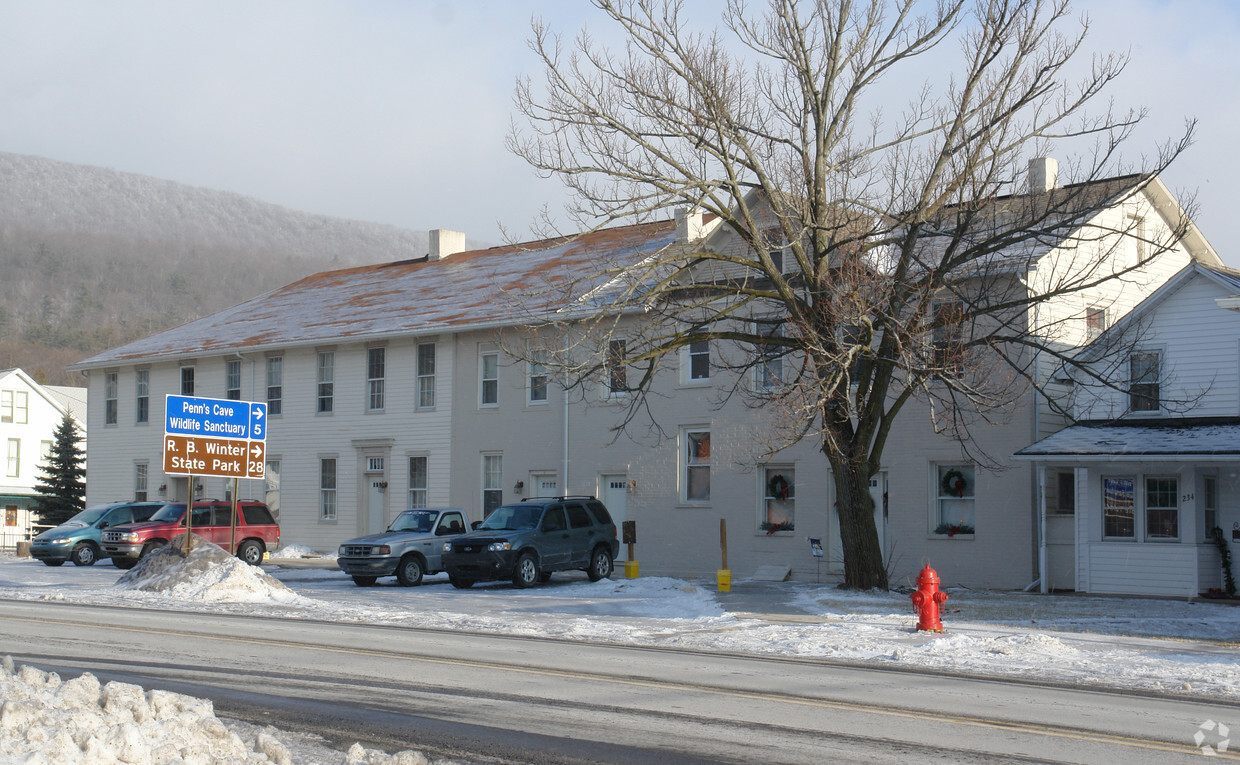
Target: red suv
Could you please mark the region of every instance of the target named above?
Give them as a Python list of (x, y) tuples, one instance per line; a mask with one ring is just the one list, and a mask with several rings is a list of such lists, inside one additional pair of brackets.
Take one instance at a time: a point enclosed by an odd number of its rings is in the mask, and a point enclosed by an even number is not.
[[(130, 569), (144, 556), (165, 545), (174, 537), (185, 532), (185, 503), (171, 503), (165, 505), (146, 521), (115, 526), (105, 530), (102, 536), (103, 549), (118, 568)], [(264, 504), (252, 501), (242, 501), (236, 524), (235, 545), (230, 551), (246, 562), (256, 566), (261, 562), (266, 551), (277, 549), (281, 535), (278, 524)], [(225, 549), (230, 549), (232, 503), (214, 500), (196, 501), (193, 506), (192, 532)]]

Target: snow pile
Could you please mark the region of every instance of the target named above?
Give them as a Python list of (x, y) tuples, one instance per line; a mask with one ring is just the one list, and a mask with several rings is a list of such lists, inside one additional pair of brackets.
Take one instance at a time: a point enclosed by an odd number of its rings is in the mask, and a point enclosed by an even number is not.
[[(196, 763), (200, 765), (293, 765), (293, 752), (277, 738), (279, 731), (269, 727), (259, 730), (248, 743), (215, 716), (212, 702), (162, 690), (145, 691), (139, 686), (115, 681), (102, 686), (97, 678), (89, 673), (64, 681), (57, 675), (26, 666), (15, 668), (12, 658), (6, 656), (0, 664), (0, 765), (31, 765), (112, 765), (118, 763)], [(332, 761), (347, 765), (428, 765), (427, 757), (412, 749), (391, 755), (354, 744), (347, 753)]]
[(287, 604), (302, 603), (304, 599), (257, 567), (247, 564), (197, 535), (191, 551), (187, 556), (183, 551), (185, 536), (181, 535), (159, 551), (145, 557), (131, 570), (125, 573), (116, 583), (116, 588), (159, 593), (180, 599), (214, 602), (274, 603)]

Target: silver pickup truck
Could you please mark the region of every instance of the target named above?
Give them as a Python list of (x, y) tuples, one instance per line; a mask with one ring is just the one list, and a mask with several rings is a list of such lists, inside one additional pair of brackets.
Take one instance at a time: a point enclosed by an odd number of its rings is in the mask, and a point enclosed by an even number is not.
[(418, 585), (425, 574), (443, 571), (441, 562), (443, 539), (465, 533), (468, 526), (464, 511), (459, 508), (424, 508), (404, 511), (392, 523), (386, 532), (347, 540), (338, 548), (338, 568), (352, 577), (357, 586), (373, 586), (378, 577), (395, 575), (402, 586)]

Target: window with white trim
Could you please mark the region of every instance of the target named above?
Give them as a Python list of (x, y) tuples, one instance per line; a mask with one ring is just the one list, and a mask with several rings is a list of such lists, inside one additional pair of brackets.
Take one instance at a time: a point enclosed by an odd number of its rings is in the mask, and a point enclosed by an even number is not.
[(763, 235), (765, 244), (776, 271), (783, 274), (784, 268), (784, 254), (786, 248), (782, 229), (778, 227), (771, 227), (764, 230)]
[(544, 404), (548, 402), (548, 384), (549, 378), (545, 367), (541, 362), (531, 361), (528, 365), (528, 383), (527, 388), (529, 404)]
[(409, 477), (408, 508), (411, 509), (428, 507), (429, 482), (428, 465), (428, 456), (410, 456), (409, 461)]
[(932, 308), (934, 327), (932, 331), (933, 343), (933, 366), (941, 374), (954, 377), (962, 373), (964, 362), (964, 306), (962, 302), (953, 300), (932, 303)]
[(320, 458), (320, 521), (334, 521), (337, 517), (337, 460), (333, 458)]
[(143, 462), (135, 463), (134, 480), (134, 501), (146, 501), (148, 494), (148, 463)]
[(14, 395), (14, 391), (10, 390), (0, 390), (0, 423), (13, 423)]
[(710, 353), (710, 344), (707, 339), (689, 344), (686, 351), (688, 371), (687, 379), (691, 382), (704, 382), (709, 380), (711, 376)]
[(226, 361), (225, 382), (225, 398), (232, 400), (241, 400), (241, 361), (236, 359)]
[(942, 464), (936, 466), (937, 488), (936, 508), (937, 513), (935, 533), (953, 536), (960, 534), (973, 534), (975, 529), (975, 466), (971, 464)]
[[(783, 380), (783, 350), (780, 346), (764, 344), (759, 344), (757, 351), (758, 358), (754, 370), (756, 387), (760, 390), (769, 390), (780, 387)], [(783, 324), (764, 322), (755, 323), (755, 334), (766, 337), (775, 338), (783, 336)]]
[(795, 531), (795, 471), (792, 465), (771, 465), (763, 468), (762, 475), (764, 480), (763, 493), (763, 513), (759, 529), (769, 534), (783, 532)]
[(1160, 395), (1161, 355), (1159, 351), (1143, 351), (1131, 354), (1129, 361), (1129, 407), (1131, 412), (1158, 412), (1161, 406)]
[(419, 343), (417, 347), (416, 371), (417, 377), (417, 408), (428, 409), (435, 407), (436, 403), (436, 345), (432, 343)]
[(1216, 476), (1203, 476), (1202, 481), (1203, 497), (1202, 501), (1203, 511), (1203, 539), (1211, 543), (1214, 539), (1214, 531), (1218, 526), (1218, 482)]
[(1107, 311), (1105, 307), (1093, 306), (1086, 309), (1084, 320), (1085, 320), (1085, 336), (1087, 342), (1095, 339), (1103, 333), (1108, 327), (1107, 318)]
[(150, 407), (150, 395), (149, 370), (141, 369), (135, 371), (135, 399), (136, 407), (135, 422), (139, 424), (147, 423), (149, 419)]
[(115, 425), (118, 421), (118, 372), (106, 372), (104, 376), (105, 390), (104, 425)]
[(52, 454), (53, 446), (53, 442), (49, 440), (42, 440), (40, 443), (40, 463), (45, 464), (46, 465)]
[(606, 377), (607, 395), (616, 396), (625, 394), (629, 391), (627, 379), (627, 368), (624, 362), (626, 355), (626, 341), (622, 339), (613, 339), (608, 341), (606, 361)]
[(10, 438), (7, 445), (7, 458), (6, 477), (18, 477), (20, 474), (20, 439)]
[(271, 416), (280, 415), (282, 411), (283, 371), (282, 356), (272, 356), (266, 358), (267, 415)]
[(369, 411), (382, 411), (385, 407), (385, 376), (386, 348), (382, 347), (368, 348), (367, 355), (367, 388), (368, 392), (367, 407)]
[(316, 376), (317, 398), (315, 411), (319, 414), (331, 414), (334, 410), (334, 352), (327, 351), (317, 353)]
[(493, 407), (498, 405), (498, 395), (499, 357), (497, 352), (487, 352), (480, 355), (480, 395), (479, 404), (483, 407)]
[(1171, 476), (1146, 476), (1145, 481), (1145, 523), (1146, 539), (1153, 541), (1175, 541), (1179, 539), (1179, 490), (1178, 478)]
[(502, 504), (502, 488), (503, 484), (502, 461), (502, 455), (482, 455), (482, 471), (483, 475), (482, 488), (482, 513), (484, 518)]
[(682, 499), (687, 502), (709, 502), (711, 497), (710, 491), (711, 477), (711, 462), (710, 431), (706, 429), (687, 429), (682, 430), (682, 442), (681, 449), (683, 474), (682, 475)]
[(1136, 515), (1135, 478), (1131, 476), (1104, 476), (1103, 480), (1103, 536), (1107, 539), (1135, 539)]

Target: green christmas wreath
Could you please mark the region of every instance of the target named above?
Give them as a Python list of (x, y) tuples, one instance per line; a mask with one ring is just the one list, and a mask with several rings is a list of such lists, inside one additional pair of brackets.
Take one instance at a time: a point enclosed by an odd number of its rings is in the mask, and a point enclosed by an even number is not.
[(959, 498), (963, 498), (968, 485), (967, 480), (961, 471), (953, 468), (944, 474), (941, 481), (941, 489), (943, 495), (953, 495)]
[(784, 475), (780, 474), (772, 475), (768, 482), (768, 496), (781, 500), (787, 500), (790, 494), (792, 488), (790, 483)]

